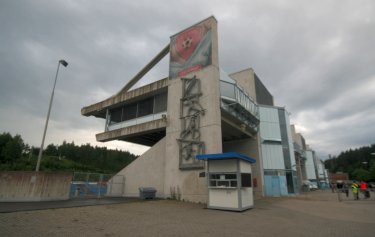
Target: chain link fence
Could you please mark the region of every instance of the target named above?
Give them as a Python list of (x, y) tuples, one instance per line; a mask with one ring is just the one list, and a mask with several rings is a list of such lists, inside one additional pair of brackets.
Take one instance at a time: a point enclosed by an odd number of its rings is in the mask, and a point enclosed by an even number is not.
[(124, 176), (120, 175), (107, 174), (93, 173), (75, 172), (72, 179), (70, 189), (70, 198), (100, 198), (106, 196), (116, 197), (117, 196), (122, 196), (124, 192), (124, 188), (125, 182)]

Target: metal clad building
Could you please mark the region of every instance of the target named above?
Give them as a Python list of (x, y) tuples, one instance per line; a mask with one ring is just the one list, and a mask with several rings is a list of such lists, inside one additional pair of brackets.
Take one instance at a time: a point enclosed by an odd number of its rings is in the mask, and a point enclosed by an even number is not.
[(317, 180), (316, 171), (315, 167), (314, 154), (312, 150), (306, 150), (305, 155), (306, 153), (306, 160), (305, 164), (306, 172), (306, 178), (311, 181), (315, 181)]
[(284, 196), (297, 193), (297, 177), (295, 164), (294, 151), (293, 147), (289, 121), (289, 117), (287, 111), (283, 108), (272, 106), (259, 106), (260, 120), (260, 132), (262, 157), (264, 174), (265, 196)]

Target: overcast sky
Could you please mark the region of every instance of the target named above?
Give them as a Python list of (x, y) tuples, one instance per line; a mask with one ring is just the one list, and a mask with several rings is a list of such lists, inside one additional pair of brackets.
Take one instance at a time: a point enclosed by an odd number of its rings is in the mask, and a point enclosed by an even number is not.
[[(138, 154), (144, 153), (147, 147), (121, 142), (95, 143), (95, 134), (104, 131), (104, 120), (91, 117), (84, 117), (79, 113), (82, 107), (98, 102), (116, 93), (169, 42), (169, 36), (213, 14), (218, 21), (220, 66), (229, 73), (252, 67), (274, 97), (277, 106), (285, 106), (291, 114), (291, 121), (304, 136), (307, 142), (323, 160), (328, 154), (337, 155), (343, 150), (375, 143), (375, 1), (370, 0), (274, 1), (251, 1), (247, 0), (215, 1), (200, 0), (180, 1), (172, 0), (168, 1), (82, 0), (29, 0), (0, 0), (0, 132), (9, 132), (13, 135), (20, 134), (28, 144), (36, 146), (40, 145), (58, 60), (65, 59), (69, 64), (67, 68), (60, 67), (59, 75), (45, 144), (61, 144), (64, 140), (78, 144), (88, 143), (126, 150)], [(140, 83), (144, 85), (167, 76), (168, 57)]]

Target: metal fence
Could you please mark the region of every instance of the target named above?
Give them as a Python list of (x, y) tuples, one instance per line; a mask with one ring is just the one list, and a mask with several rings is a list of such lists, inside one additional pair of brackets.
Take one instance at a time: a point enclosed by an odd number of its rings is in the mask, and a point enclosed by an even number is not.
[(114, 197), (119, 196), (123, 196), (125, 191), (125, 177), (122, 175), (115, 175), (111, 177), (107, 184), (107, 196), (111, 196)]
[(70, 189), (70, 198), (100, 198), (106, 196), (123, 196), (125, 181), (124, 176), (120, 175), (105, 174), (95, 173), (91, 173), (75, 172), (72, 179)]

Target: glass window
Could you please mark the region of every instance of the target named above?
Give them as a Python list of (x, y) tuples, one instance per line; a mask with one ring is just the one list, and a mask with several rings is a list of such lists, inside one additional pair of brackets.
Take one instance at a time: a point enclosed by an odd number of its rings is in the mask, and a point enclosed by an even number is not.
[(134, 119), (136, 118), (137, 110), (137, 104), (135, 103), (133, 104), (125, 105), (123, 109), (123, 121), (125, 121), (129, 120)]
[(251, 173), (250, 175), (250, 173), (241, 173), (241, 187), (252, 187)]
[(159, 94), (154, 97), (155, 98), (154, 113), (157, 113), (167, 111), (167, 93), (162, 93), (164, 94)]
[(137, 117), (140, 117), (148, 115), (153, 113), (153, 98), (148, 98), (148, 99), (141, 101), (138, 104), (138, 113)]
[(216, 180), (211, 180), (210, 183), (211, 188), (212, 187), (216, 187)]
[(277, 170), (264, 170), (264, 175), (275, 176), (279, 175), (278, 174)]
[(230, 181), (230, 186), (233, 187), (237, 187), (237, 181)]
[(236, 179), (237, 177), (237, 175), (235, 174), (226, 174), (225, 177), (225, 179)]
[(229, 187), (229, 181), (217, 181), (217, 186), (222, 187)]
[(221, 95), (227, 97), (235, 99), (236, 98), (235, 95), (235, 85), (233, 84), (221, 81), (220, 84)]
[(237, 187), (237, 174), (235, 173), (211, 173), (209, 176), (210, 180), (209, 181), (210, 186), (213, 187)]
[(122, 121), (122, 106), (121, 108), (117, 108), (110, 111), (111, 115), (111, 123), (117, 123)]
[(218, 174), (210, 174), (210, 179), (220, 179), (220, 175)]

